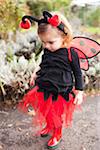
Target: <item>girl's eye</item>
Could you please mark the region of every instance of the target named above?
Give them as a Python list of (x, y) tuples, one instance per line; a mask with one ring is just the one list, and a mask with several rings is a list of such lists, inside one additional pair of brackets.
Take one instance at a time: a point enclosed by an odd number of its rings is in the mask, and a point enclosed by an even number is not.
[(49, 44), (53, 44), (55, 42), (49, 42)]
[(49, 44), (53, 44), (54, 42), (55, 41), (50, 41), (46, 42), (42, 41), (42, 42), (44, 45), (48, 43)]

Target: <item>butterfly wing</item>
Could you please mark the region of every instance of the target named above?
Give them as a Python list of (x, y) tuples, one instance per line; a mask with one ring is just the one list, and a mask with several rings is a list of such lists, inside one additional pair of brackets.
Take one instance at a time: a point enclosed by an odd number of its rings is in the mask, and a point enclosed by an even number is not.
[(78, 49), (84, 53), (88, 58), (91, 58), (95, 56), (99, 53), (100, 53), (100, 44), (94, 40), (86, 37), (80, 37), (82, 36), (78, 37), (74, 37), (73, 40), (72, 47), (74, 47)]
[(89, 66), (88, 59), (89, 59), (95, 56), (100, 53), (100, 44), (94, 40), (86, 37), (82, 37), (81, 36), (77, 37), (74, 37), (73, 40), (71, 47), (71, 48), (75, 48), (74, 49), (77, 53), (79, 57), (80, 63), (80, 65), (81, 69), (86, 70), (90, 69), (89, 68)]
[(81, 69), (85, 70), (86, 72), (89, 68), (89, 63), (87, 57), (83, 52), (76, 48), (73, 49), (78, 53), (80, 64)]

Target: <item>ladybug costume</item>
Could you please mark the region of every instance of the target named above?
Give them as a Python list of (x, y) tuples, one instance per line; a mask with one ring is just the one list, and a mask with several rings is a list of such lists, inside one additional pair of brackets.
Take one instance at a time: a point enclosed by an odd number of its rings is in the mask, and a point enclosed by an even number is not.
[[(73, 113), (77, 106), (74, 103), (75, 96), (76, 92), (75, 90), (83, 90), (81, 68), (85, 70), (88, 70), (89, 66), (88, 65), (88, 58), (92, 58), (100, 52), (100, 44), (88, 38), (82, 37), (76, 37), (73, 39), (74, 43), (69, 49), (65, 48), (61, 48), (54, 52), (49, 51), (48, 49), (44, 49), (44, 53), (42, 57), (42, 61), (40, 65), (40, 69), (37, 73), (36, 72), (37, 76), (35, 83), (35, 87), (28, 92), (24, 97), (22, 101), (19, 103), (19, 107), (26, 112), (28, 111), (28, 107), (31, 105), (35, 111), (36, 114), (33, 118), (33, 123), (42, 125), (45, 123), (46, 125), (44, 129), (40, 131), (40, 133), (42, 137), (46, 136), (50, 133), (53, 132), (53, 134), (50, 140), (48, 141), (47, 146), (50, 148), (55, 148), (61, 140), (62, 136), (62, 129), (63, 125), (66, 127), (70, 126), (72, 121), (73, 115)], [(20, 23), (20, 27), (25, 29), (29, 29), (33, 21), (37, 22), (38, 24), (39, 25), (43, 23), (50, 24), (55, 27), (56, 27), (67, 35), (67, 34), (64, 29), (65, 25), (60, 21), (58, 16), (56, 15), (52, 16), (49, 12), (45, 11), (43, 13), (43, 17), (42, 19), (38, 19), (31, 16), (25, 16), (22, 18), (22, 22)], [(88, 52), (86, 52), (86, 46), (89, 44), (90, 45)], [(81, 61), (83, 59), (86, 61)], [(74, 73), (74, 77), (73, 79), (73, 75)], [(75, 87), (75, 89), (72, 88)], [(74, 81), (75, 78), (75, 83)]]

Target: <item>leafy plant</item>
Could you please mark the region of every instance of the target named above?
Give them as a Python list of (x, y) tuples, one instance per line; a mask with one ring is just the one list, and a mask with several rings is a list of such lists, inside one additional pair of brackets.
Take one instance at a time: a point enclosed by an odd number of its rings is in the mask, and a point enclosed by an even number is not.
[(100, 27), (100, 8), (98, 8), (96, 9), (90, 13), (91, 14), (87, 17), (87, 21), (88, 25), (96, 27)]
[(59, 11), (59, 10), (63, 11), (64, 10), (66, 14), (67, 10), (67, 6), (70, 4), (71, 0), (52, 0), (54, 1), (49, 0), (45, 1), (47, 0), (36, 0), (38, 1), (34, 0), (27, 0), (27, 2), (26, 2), (30, 9), (32, 14), (33, 15), (38, 17), (41, 16), (43, 10), (54, 11)]
[(38, 17), (40, 16), (42, 11), (45, 10), (50, 10), (48, 11), (52, 10), (52, 2), (50, 0), (48, 1), (37, 0), (37, 1), (28, 0), (27, 3), (27, 4), (29, 7), (31, 11), (32, 15), (34, 15)]
[(21, 16), (21, 10), (18, 4), (13, 0), (3, 0), (5, 1), (0, 1), (0, 33), (2, 38), (7, 38), (7, 33), (10, 31), (15, 31), (13, 32), (17, 31), (15, 30), (18, 29), (19, 25), (19, 23)]

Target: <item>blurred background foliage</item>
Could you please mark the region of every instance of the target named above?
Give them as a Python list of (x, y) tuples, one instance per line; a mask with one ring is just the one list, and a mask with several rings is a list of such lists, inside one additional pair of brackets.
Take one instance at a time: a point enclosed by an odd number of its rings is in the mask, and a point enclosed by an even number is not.
[(19, 21), (21, 18), (21, 10), (20, 8), (15, 1), (9, 0), (0, 0), (0, 34), (2, 38), (6, 38), (7, 34), (7, 31), (8, 33), (11, 29), (13, 32), (17, 32), (16, 31), (18, 28)]
[(97, 9), (90, 11), (92, 12), (88, 14), (90, 15), (87, 16), (87, 22), (90, 26), (99, 27), (100, 27), (100, 8), (96, 8)]
[[(42, 16), (42, 12), (43, 10), (54, 11), (59, 11), (65, 15), (71, 23), (73, 30), (75, 34), (74, 36), (79, 35), (87, 36), (92, 38), (98, 41), (100, 41), (100, 8), (97, 6), (93, 6), (95, 7), (88, 5), (81, 6), (74, 4), (73, 6), (72, 1), (72, 0), (40, 0), (0, 0), (0, 100), (3, 99), (10, 99), (15, 101), (15, 99), (18, 100), (20, 95), (23, 95), (30, 87), (29, 85), (30, 77), (34, 71), (34, 70), (41, 61), (41, 58), (42, 54), (40, 53), (41, 45), (36, 33), (36, 26), (33, 25), (31, 29), (27, 30), (21, 29), (19, 27), (19, 22), (20, 22), (23, 15), (32, 15), (38, 17)], [(90, 69), (88, 72), (84, 73), (84, 85), (85, 83), (87, 89), (92, 90), (95, 86), (95, 89), (100, 90), (100, 55), (91, 60), (90, 61)]]
[(66, 8), (66, 11), (64, 12), (67, 12), (67, 5), (68, 7), (71, 2), (71, 0), (52, 0), (54, 1), (48, 0), (27, 0), (26, 2), (30, 9), (32, 14), (35, 16), (38, 16), (36, 17), (40, 16), (42, 11), (44, 10), (53, 11), (51, 10), (55, 11), (59, 11), (57, 10), (62, 11), (64, 11), (62, 10)]
[[(65, 14), (68, 18), (69, 19), (73, 19), (70, 17), (73, 17), (74, 19), (75, 16), (79, 18), (84, 26), (88, 26), (87, 27), (90, 32), (97, 33), (99, 32), (100, 34), (99, 26), (100, 28), (100, 9), (99, 7), (93, 8), (92, 9), (87, 5), (84, 6), (86, 7), (79, 7), (75, 5), (71, 5), (72, 0), (35, 0), (0, 0), (0, 36), (3, 38), (7, 38), (7, 34), (10, 30), (14, 32), (16, 32), (17, 29), (18, 31), (19, 23), (19, 22), (24, 14), (30, 14), (39, 17), (42, 15), (42, 11), (44, 10), (53, 11), (59, 11)], [(93, 28), (94, 26), (95, 28), (95, 29)]]
[(100, 14), (99, 16), (100, 12), (100, 7), (92, 8), (87, 5), (84, 7), (80, 7), (78, 8), (77, 6), (73, 6), (72, 9), (72, 11), (74, 14), (75, 15), (83, 21), (81, 22), (85, 25), (91, 26), (94, 27), (92, 26), (96, 27), (100, 27)]

